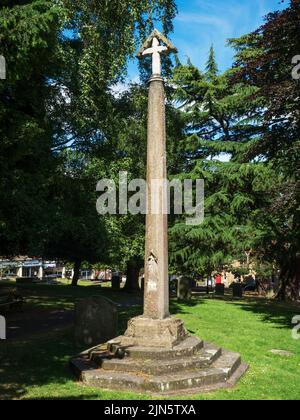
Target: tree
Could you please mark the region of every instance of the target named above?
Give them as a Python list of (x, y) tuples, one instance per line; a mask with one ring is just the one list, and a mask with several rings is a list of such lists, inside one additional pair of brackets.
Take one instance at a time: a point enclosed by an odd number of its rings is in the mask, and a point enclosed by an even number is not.
[(101, 263), (106, 263), (107, 257), (107, 246), (108, 240), (105, 227), (104, 222), (97, 213), (96, 208), (96, 197), (95, 186), (92, 179), (88, 175), (87, 167), (88, 163), (83, 155), (69, 151), (64, 154), (64, 159), (52, 185), (51, 194), (51, 203), (48, 210), (49, 219), (48, 223), (45, 221), (42, 233), (44, 240), (44, 257), (62, 260), (74, 264), (74, 274), (72, 282), (72, 286), (77, 286), (79, 278), (80, 269), (83, 262), (91, 264)]
[[(72, 188), (74, 180), (54, 176), (59, 165), (59, 153), (70, 148), (89, 153), (94, 146), (109, 150), (107, 139), (113, 119), (115, 102), (110, 88), (124, 77), (128, 58), (132, 56), (137, 46), (153, 26), (156, 20), (162, 20), (165, 33), (172, 29), (172, 20), (176, 12), (174, 0), (113, 1), (105, 2), (99, 0), (94, 2), (62, 0), (51, 1), (43, 0), (21, 0), (13, 2), (4, 0), (1, 5), (0, 28), (1, 54), (5, 56), (8, 66), (8, 79), (0, 82), (0, 169), (1, 173), (0, 190), (2, 200), (0, 214), (1, 254), (11, 255), (21, 253), (36, 255), (43, 252), (41, 233), (45, 231), (44, 226), (51, 225), (53, 213), (49, 213), (49, 191), (55, 189), (55, 182), (59, 183), (58, 189)], [(62, 216), (69, 220), (66, 209), (58, 209)], [(76, 197), (84, 202), (85, 198), (81, 195)], [(61, 220), (62, 230), (67, 225)], [(57, 224), (55, 217), (52, 223)]]
[(172, 21), (176, 13), (175, 0), (143, 0), (107, 1), (97, 0), (90, 2), (83, 0), (60, 0), (64, 7), (67, 19), (65, 26), (62, 55), (65, 71), (65, 77), (56, 81), (60, 90), (64, 89), (68, 98), (67, 103), (63, 103), (63, 113), (59, 109), (56, 143), (58, 149), (71, 146), (83, 148), (89, 151), (94, 145), (107, 141), (106, 136), (111, 124), (111, 116), (114, 112), (114, 100), (111, 90), (118, 82), (124, 81), (128, 59), (132, 57), (137, 49), (152, 30), (156, 21), (162, 22), (165, 34), (173, 29)]
[(7, 67), (7, 80), (0, 80), (0, 193), (1, 197), (0, 220), (0, 231), (1, 255), (12, 255), (30, 253), (34, 254), (37, 250), (36, 237), (40, 227), (40, 217), (46, 209), (45, 193), (48, 187), (48, 181), (56, 161), (51, 154), (51, 123), (47, 115), (47, 104), (52, 94), (51, 88), (48, 82), (56, 73), (56, 64), (55, 55), (60, 27), (60, 9), (50, 1), (29, 2), (19, 1), (13, 2), (5, 1), (1, 3), (0, 25), (1, 29), (0, 38), (1, 54), (5, 56)]
[(231, 44), (237, 49), (237, 56), (235, 66), (235, 77), (243, 81), (247, 85), (256, 87), (265, 104), (262, 114), (264, 123), (266, 128), (258, 139), (252, 144), (247, 153), (250, 160), (262, 156), (280, 176), (273, 190), (273, 202), (266, 210), (266, 231), (264, 247), (268, 256), (272, 256), (281, 269), (281, 286), (277, 297), (283, 299), (290, 298), (294, 300), (299, 299), (300, 271), (300, 215), (299, 211), (300, 201), (300, 149), (299, 108), (300, 82), (292, 77), (293, 66), (292, 61), (293, 57), (299, 54), (300, 48), (299, 26), (300, 10), (300, 4), (298, 0), (291, 0), (288, 9), (270, 14), (266, 18), (266, 23), (256, 31), (239, 39), (232, 40)]
[(260, 214), (260, 210), (269, 199), (266, 189), (266, 180), (271, 175), (270, 168), (266, 167), (263, 162), (248, 162), (245, 158), (245, 151), (264, 128), (256, 122), (260, 120), (258, 110), (261, 104), (260, 97), (250, 100), (252, 94), (256, 92), (254, 88), (231, 82), (231, 70), (219, 75), (213, 49), (211, 49), (205, 73), (201, 72), (190, 63), (185, 66), (180, 65), (174, 70), (175, 97), (181, 106), (186, 124), (185, 155), (185, 165), (180, 176), (184, 178), (205, 180), (205, 219), (202, 225), (195, 227), (186, 226), (184, 221), (180, 217), (170, 231), (171, 237), (171, 259), (177, 270), (184, 274), (193, 272), (198, 275), (210, 275), (237, 260), (244, 259), (250, 249), (257, 249), (262, 229), (255, 222)]

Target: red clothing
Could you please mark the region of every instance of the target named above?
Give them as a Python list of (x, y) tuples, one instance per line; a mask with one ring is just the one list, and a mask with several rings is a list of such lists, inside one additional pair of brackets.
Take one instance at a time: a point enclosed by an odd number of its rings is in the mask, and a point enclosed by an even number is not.
[(222, 284), (222, 276), (219, 274), (215, 276), (215, 283), (218, 284)]

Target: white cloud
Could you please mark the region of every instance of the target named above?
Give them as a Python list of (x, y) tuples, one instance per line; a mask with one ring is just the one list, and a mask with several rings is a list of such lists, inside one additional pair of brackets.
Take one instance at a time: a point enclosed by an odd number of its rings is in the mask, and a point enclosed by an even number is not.
[(221, 28), (223, 32), (232, 30), (231, 29), (231, 25), (226, 20), (221, 18), (217, 16), (207, 16), (200, 13), (180, 13), (176, 19), (177, 21), (182, 23), (197, 24), (212, 26), (214, 26), (218, 28)]

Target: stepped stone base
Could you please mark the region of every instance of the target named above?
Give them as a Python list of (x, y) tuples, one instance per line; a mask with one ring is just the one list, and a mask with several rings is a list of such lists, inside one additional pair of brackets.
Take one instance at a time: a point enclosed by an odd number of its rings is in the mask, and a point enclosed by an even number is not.
[[(84, 384), (110, 390), (118, 390), (165, 395), (173, 395), (185, 393), (196, 393), (212, 391), (220, 388), (233, 387), (249, 367), (242, 362), (240, 355), (232, 353), (188, 335), (187, 334), (181, 321), (170, 318), (164, 321), (150, 321), (140, 317), (129, 322), (129, 327), (125, 335), (115, 339), (104, 345), (85, 351), (71, 361), (71, 367), (75, 374)], [(122, 348), (125, 352), (125, 357), (121, 359), (114, 356), (116, 349)], [(160, 331), (166, 333), (167, 336), (159, 335)], [(148, 329), (142, 329), (146, 325)]]

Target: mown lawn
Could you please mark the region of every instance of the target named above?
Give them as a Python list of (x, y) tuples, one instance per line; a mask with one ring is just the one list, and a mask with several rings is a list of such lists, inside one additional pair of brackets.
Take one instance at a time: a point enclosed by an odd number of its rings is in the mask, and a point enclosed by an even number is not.
[[(242, 301), (223, 300), (208, 298), (198, 298), (188, 304), (172, 301), (172, 313), (184, 320), (189, 331), (193, 334), (233, 351), (241, 353), (243, 360), (250, 364), (250, 369), (240, 383), (234, 389), (218, 391), (214, 393), (186, 397), (181, 395), (178, 399), (300, 399), (300, 340), (293, 340), (291, 334), (291, 321), (294, 316), (300, 314), (300, 308), (274, 303), (258, 299), (246, 299)], [(149, 396), (128, 393), (108, 392), (93, 388), (85, 387), (75, 382), (68, 368), (69, 358), (80, 351), (73, 342), (73, 334), (71, 329), (32, 338), (19, 342), (0, 342), (0, 399), (109, 399), (113, 400), (124, 399), (150, 399)], [(58, 308), (72, 309), (75, 300), (84, 297), (104, 294), (114, 300), (126, 302), (128, 296), (93, 287), (81, 287), (75, 290), (65, 286), (23, 286), (23, 292), (28, 295), (28, 307), (36, 306), (46, 311)], [(124, 331), (128, 319), (142, 312), (140, 306), (130, 309), (120, 309), (120, 333)], [(287, 350), (295, 354), (291, 357), (281, 357), (269, 352), (273, 349)]]

